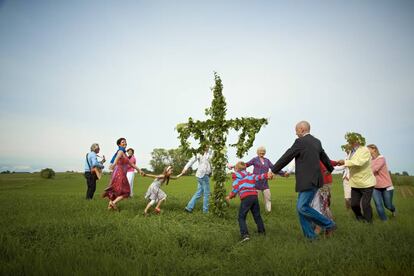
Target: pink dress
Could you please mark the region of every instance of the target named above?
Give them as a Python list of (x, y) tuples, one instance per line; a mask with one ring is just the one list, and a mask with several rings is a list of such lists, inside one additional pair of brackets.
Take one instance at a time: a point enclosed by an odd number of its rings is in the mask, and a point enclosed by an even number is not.
[(107, 197), (111, 200), (115, 200), (118, 196), (129, 197), (130, 193), (130, 186), (126, 176), (129, 162), (128, 158), (120, 157), (118, 161), (112, 174), (109, 186), (104, 191), (103, 197)]

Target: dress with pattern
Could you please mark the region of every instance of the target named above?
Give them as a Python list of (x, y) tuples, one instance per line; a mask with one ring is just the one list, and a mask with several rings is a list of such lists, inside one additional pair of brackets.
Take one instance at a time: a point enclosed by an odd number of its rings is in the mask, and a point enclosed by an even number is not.
[(109, 185), (104, 192), (103, 197), (107, 197), (111, 200), (115, 200), (118, 196), (129, 197), (130, 193), (130, 186), (127, 177), (127, 172), (129, 160), (123, 156), (119, 158), (119, 159), (111, 176), (111, 179)]
[(163, 183), (162, 184), (163, 179), (161, 178), (156, 178), (148, 188), (147, 193), (146, 191), (145, 199), (149, 200), (153, 200), (156, 202), (160, 201), (161, 200), (166, 199), (167, 196), (165, 192), (160, 188)]

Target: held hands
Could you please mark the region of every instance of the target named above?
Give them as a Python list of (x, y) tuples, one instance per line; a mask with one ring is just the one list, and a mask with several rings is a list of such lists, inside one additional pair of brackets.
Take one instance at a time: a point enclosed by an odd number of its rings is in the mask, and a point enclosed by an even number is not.
[(270, 170), (267, 175), (268, 175), (268, 179), (273, 179), (273, 175), (274, 176), (272, 172)]
[[(187, 171), (187, 169), (183, 169), (180, 175), (180, 176), (184, 175)], [(178, 176), (177, 175), (177, 177), (178, 177)]]
[(106, 161), (104, 154), (101, 162), (102, 164), (106, 162)]
[(287, 172), (285, 172), (283, 176), (287, 178), (288, 177), (291, 175)]
[(338, 166), (341, 166), (345, 164), (344, 160), (338, 160), (337, 163)]
[(228, 208), (230, 205), (230, 198), (231, 197), (227, 196), (225, 198)]
[(226, 165), (229, 170), (233, 169), (235, 167), (229, 163), (226, 164), (228, 165)]
[(178, 175), (175, 177), (179, 178), (184, 174), (182, 173)]

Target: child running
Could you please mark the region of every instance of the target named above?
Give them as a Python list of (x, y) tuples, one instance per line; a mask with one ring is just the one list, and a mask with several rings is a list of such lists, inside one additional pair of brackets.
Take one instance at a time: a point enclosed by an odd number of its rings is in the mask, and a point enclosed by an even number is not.
[(143, 176), (147, 176), (151, 177), (155, 179), (150, 186), (149, 186), (144, 199), (150, 200), (146, 207), (144, 211), (144, 215), (147, 216), (149, 211), (150, 207), (157, 203), (155, 209), (155, 213), (158, 214), (161, 212), (160, 205), (165, 201), (167, 196), (165, 192), (160, 188), (165, 182), (167, 186), (170, 179), (178, 179), (181, 175), (181, 174), (175, 177), (171, 176), (173, 169), (170, 165), (164, 169), (163, 174), (159, 175), (145, 174), (144, 172)]
[(250, 239), (246, 222), (247, 212), (251, 211), (255, 222), (257, 225), (259, 234), (265, 234), (265, 228), (260, 213), (260, 206), (258, 200), (258, 193), (255, 186), (256, 181), (266, 179), (272, 179), (273, 177), (272, 172), (257, 175), (246, 172), (246, 164), (240, 161), (234, 167), (235, 171), (232, 175), (233, 180), (231, 193), (226, 197), (227, 202), (238, 194), (241, 201), (238, 218), (240, 228), (241, 238), (241, 242), (247, 241)]

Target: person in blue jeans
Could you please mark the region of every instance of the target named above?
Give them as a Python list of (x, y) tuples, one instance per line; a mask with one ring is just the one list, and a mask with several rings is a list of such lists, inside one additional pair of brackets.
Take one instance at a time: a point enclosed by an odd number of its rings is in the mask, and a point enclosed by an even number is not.
[(262, 219), (260, 213), (260, 207), (258, 199), (257, 181), (270, 179), (273, 178), (273, 174), (269, 172), (261, 174), (251, 174), (246, 171), (246, 164), (240, 160), (234, 167), (235, 171), (232, 175), (233, 182), (232, 185), (232, 189), (230, 193), (226, 198), (227, 203), (238, 194), (241, 202), (239, 211), (238, 220), (240, 229), (241, 239), (241, 243), (250, 240), (248, 229), (246, 222), (247, 215), (250, 210), (258, 229), (258, 234), (265, 234), (265, 227)]
[(387, 216), (384, 207), (389, 210), (392, 214), (392, 216), (395, 216), (396, 209), (392, 202), (393, 196), (394, 188), (390, 174), (387, 165), (385, 158), (381, 155), (376, 145), (371, 144), (366, 147), (369, 149), (372, 158), (371, 163), (371, 168), (374, 175), (376, 179), (376, 184), (374, 188), (372, 197), (375, 203), (378, 215), (382, 221), (387, 221)]
[(207, 145), (203, 154), (198, 154), (189, 160), (182, 171), (181, 175), (185, 174), (190, 167), (196, 162), (198, 162), (198, 168), (196, 174), (198, 185), (197, 189), (195, 193), (185, 208), (185, 211), (191, 213), (196, 205), (197, 200), (203, 196), (203, 213), (208, 213), (209, 206), (210, 184), (211, 165), (210, 161), (212, 157), (212, 152)]
[(336, 225), (333, 220), (327, 218), (311, 207), (310, 205), (317, 191), (323, 184), (323, 177), (320, 168), (320, 161), (324, 164), (329, 173), (334, 171), (329, 158), (322, 147), (321, 142), (310, 134), (310, 124), (304, 120), (296, 124), (295, 132), (298, 137), (293, 144), (274, 165), (271, 169), (272, 173), (277, 173), (294, 159), (296, 170), (295, 176), (296, 180), (296, 192), (298, 192), (297, 211), (299, 216), (299, 220), (305, 237), (311, 240), (318, 238), (313, 225), (317, 225), (324, 229), (327, 236), (330, 236), (335, 229), (336, 231)]

